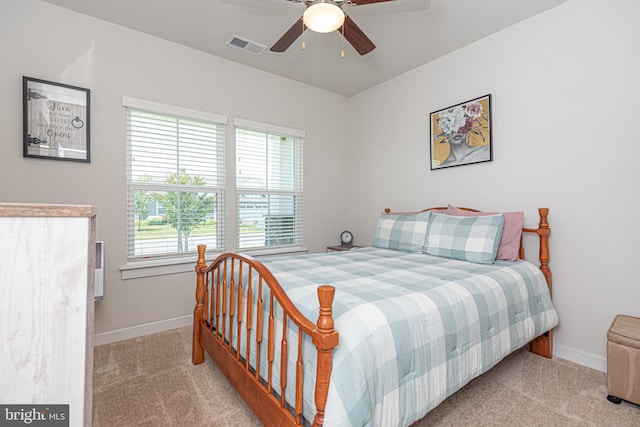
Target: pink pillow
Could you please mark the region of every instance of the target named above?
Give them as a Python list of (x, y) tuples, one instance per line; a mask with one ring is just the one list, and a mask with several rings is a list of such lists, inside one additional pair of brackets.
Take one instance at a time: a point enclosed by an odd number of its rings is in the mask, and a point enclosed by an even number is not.
[[(502, 236), (499, 245), (496, 258), (498, 260), (514, 261), (518, 260), (523, 224), (523, 212), (503, 212), (504, 224)], [(463, 216), (475, 216), (494, 215), (498, 212), (473, 212), (458, 208), (449, 204), (446, 213), (450, 215)]]

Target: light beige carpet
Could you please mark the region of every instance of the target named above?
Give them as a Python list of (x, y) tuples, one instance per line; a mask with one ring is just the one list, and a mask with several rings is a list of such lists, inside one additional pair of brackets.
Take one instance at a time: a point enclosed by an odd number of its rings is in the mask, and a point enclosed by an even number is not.
[[(207, 355), (205, 364), (195, 366), (191, 364), (191, 329), (186, 327), (130, 340), (96, 347), (94, 362), (93, 427), (120, 426), (217, 426), (222, 427), (233, 426), (244, 427), (261, 425)], [(446, 400), (411, 427), (444, 426), (604, 426), (610, 427), (640, 426), (640, 406), (625, 402), (617, 406), (607, 401), (606, 374), (559, 359), (547, 360), (521, 349)]]

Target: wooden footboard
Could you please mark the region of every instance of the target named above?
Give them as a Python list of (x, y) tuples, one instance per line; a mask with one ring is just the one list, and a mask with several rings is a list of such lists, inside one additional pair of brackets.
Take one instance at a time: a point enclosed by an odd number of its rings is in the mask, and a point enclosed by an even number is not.
[[(322, 426), (332, 367), (332, 353), (339, 341), (339, 335), (334, 329), (332, 306), (335, 290), (331, 285), (318, 287), (319, 311), (318, 321), (314, 323), (301, 314), (285, 293), (278, 282), (262, 263), (252, 257), (231, 253), (221, 255), (207, 267), (205, 259), (205, 246), (201, 244), (198, 248), (196, 303), (194, 311), (193, 350), (192, 360), (195, 365), (204, 362), (204, 350), (208, 353), (255, 414), (266, 425), (289, 426), (303, 424), (303, 360), (302, 355), (303, 339), (305, 334), (310, 337), (317, 351), (317, 370), (314, 399), (317, 411), (313, 420), (313, 426)], [(296, 362), (294, 381), (288, 378), (287, 361), (290, 354), (294, 354)], [(292, 347), (287, 339), (288, 331), (297, 329), (297, 341)], [(294, 387), (295, 401), (289, 403), (285, 399), (286, 389)], [(261, 352), (266, 345), (266, 372), (261, 372)], [(274, 366), (282, 367), (279, 378), (273, 378)], [(282, 324), (280, 339), (276, 338), (276, 323)], [(281, 355), (280, 361), (273, 362), (277, 347)], [(249, 356), (253, 348), (256, 356)]]

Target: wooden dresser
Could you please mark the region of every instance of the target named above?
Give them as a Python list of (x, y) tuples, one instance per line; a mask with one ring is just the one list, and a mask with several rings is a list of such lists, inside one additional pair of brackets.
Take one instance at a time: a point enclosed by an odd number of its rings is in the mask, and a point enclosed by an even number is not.
[(0, 204), (0, 403), (5, 404), (69, 404), (69, 426), (91, 426), (92, 408), (95, 236), (95, 218), (92, 206), (25, 204)]

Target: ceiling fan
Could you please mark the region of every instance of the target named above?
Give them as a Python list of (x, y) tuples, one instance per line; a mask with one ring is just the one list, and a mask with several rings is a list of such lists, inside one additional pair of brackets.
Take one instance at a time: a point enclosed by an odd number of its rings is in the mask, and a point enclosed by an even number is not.
[(306, 8), (302, 17), (292, 25), (269, 50), (273, 52), (284, 52), (300, 37), (307, 28), (319, 32), (330, 32), (342, 28), (341, 32), (346, 40), (351, 44), (360, 55), (364, 55), (375, 49), (375, 45), (343, 10), (343, 5), (355, 6), (386, 2), (395, 0), (286, 0), (295, 3), (304, 3)]

